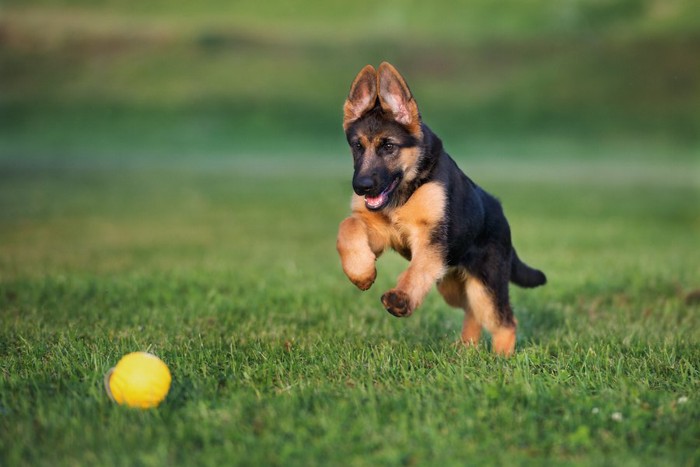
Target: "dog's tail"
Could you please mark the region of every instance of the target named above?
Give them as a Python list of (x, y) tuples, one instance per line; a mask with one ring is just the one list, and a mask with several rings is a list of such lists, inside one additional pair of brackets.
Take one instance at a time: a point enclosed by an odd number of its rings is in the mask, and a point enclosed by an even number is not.
[(512, 252), (511, 269), (511, 273), (510, 280), (517, 285), (527, 288), (532, 288), (544, 285), (547, 281), (545, 274), (541, 271), (533, 268), (521, 261), (517, 255), (517, 254), (514, 248)]

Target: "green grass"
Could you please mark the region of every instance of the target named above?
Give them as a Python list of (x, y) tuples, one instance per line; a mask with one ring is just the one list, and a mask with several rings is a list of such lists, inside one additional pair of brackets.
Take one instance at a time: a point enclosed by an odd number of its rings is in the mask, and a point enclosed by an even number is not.
[[(361, 0), (348, 7), (331, 2), (6, 0), (0, 10), (0, 466), (29, 465), (691, 465), (700, 465), (700, 321), (698, 317), (699, 259), (700, 50), (698, 2), (636, 0), (413, 2), (377, 4)], [(352, 78), (363, 65), (389, 60), (406, 75), (425, 118), (472, 177), (503, 200), (521, 258), (547, 272), (550, 283), (537, 291), (511, 290), (519, 323), (517, 355), (507, 360), (490, 354), (488, 335), (477, 350), (455, 349), (462, 313), (447, 307), (434, 291), (411, 319), (397, 320), (384, 311), (378, 299), (407, 265), (394, 253), (380, 258), (378, 283), (362, 294), (343, 276), (334, 247), (337, 224), (348, 212), (350, 158), (344, 149), (340, 109)], [(172, 391), (159, 409), (141, 413), (114, 405), (103, 392), (102, 376), (123, 354), (146, 349), (162, 357), (173, 373)]]
[(528, 144), (544, 139), (650, 145), (664, 144), (659, 156), (679, 151), (696, 158), (700, 151), (700, 69), (699, 14), (696, 1), (652, 2), (640, 0), (554, 2), (510, 0), (496, 8), (491, 1), (404, 3), (377, 8), (363, 1), (348, 7), (312, 0), (301, 2), (203, 2), (53, 1), (6, 1), (1, 13), (0, 84), (0, 160), (33, 159), (51, 154), (203, 154), (238, 152), (327, 151), (341, 141), (339, 121), (342, 103), (354, 75), (367, 63), (393, 62), (407, 77), (427, 121), (453, 146), (504, 138)]
[[(686, 303), (686, 294), (700, 286), (697, 264), (698, 190), (689, 165), (666, 168), (601, 164), (587, 172), (566, 164), (528, 167), (515, 161), (503, 164), (462, 161), (464, 168), (503, 200), (521, 257), (548, 272), (550, 283), (540, 290), (511, 292), (520, 323), (517, 355), (507, 360), (491, 355), (487, 338), (478, 350), (455, 349), (462, 313), (444, 305), (434, 291), (413, 318), (399, 321), (382, 310), (379, 297), (406, 265), (395, 253), (380, 258), (377, 284), (362, 294), (342, 275), (334, 248), (335, 228), (348, 209), (348, 167), (319, 167), (294, 159), (274, 173), (280, 159), (205, 169), (3, 169), (0, 190), (0, 463), (6, 465), (319, 464), (541, 464), (696, 465), (699, 461), (700, 326), (697, 303)], [(144, 412), (120, 408), (108, 400), (101, 377), (124, 353), (148, 349), (165, 360), (173, 373), (172, 391), (160, 409)]]

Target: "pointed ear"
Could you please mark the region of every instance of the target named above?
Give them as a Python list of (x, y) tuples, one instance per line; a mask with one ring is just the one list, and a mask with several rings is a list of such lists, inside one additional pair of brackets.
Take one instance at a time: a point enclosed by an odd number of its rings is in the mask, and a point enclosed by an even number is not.
[(358, 119), (367, 111), (374, 107), (377, 96), (377, 77), (376, 70), (370, 65), (366, 65), (359, 73), (353, 82), (347, 99), (344, 105), (344, 116), (343, 127), (347, 130), (351, 123)]
[(407, 127), (413, 132), (420, 131), (420, 116), (417, 105), (406, 82), (396, 69), (389, 62), (384, 62), (379, 65), (378, 74), (379, 97), (382, 108), (393, 115), (396, 121)]

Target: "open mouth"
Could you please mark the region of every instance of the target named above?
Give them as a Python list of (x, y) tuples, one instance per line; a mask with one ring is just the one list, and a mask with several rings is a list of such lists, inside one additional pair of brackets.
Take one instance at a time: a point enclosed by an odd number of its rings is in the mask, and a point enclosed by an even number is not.
[(389, 201), (391, 193), (393, 192), (398, 185), (399, 181), (399, 176), (393, 180), (393, 182), (378, 195), (375, 197), (365, 196), (365, 202), (368, 209), (373, 210), (377, 210), (383, 208)]

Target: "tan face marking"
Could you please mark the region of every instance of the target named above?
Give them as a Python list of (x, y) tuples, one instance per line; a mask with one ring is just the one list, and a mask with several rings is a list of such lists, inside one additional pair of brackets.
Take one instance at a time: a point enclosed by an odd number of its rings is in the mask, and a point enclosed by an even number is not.
[(417, 166), (418, 160), (420, 156), (420, 148), (414, 147), (406, 148), (401, 150), (399, 160), (401, 165), (401, 169), (403, 173), (403, 178), (406, 183), (412, 181), (416, 178), (418, 169)]

